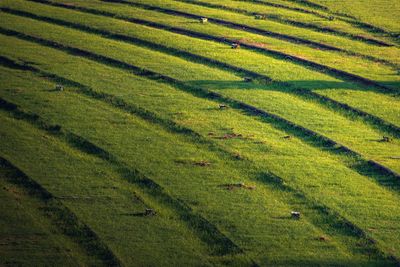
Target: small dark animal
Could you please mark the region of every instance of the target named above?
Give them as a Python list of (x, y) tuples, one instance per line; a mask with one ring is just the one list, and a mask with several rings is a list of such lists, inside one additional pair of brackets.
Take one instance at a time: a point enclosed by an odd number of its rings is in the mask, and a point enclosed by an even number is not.
[(195, 162), (194, 165), (204, 167), (209, 166), (212, 164), (210, 162), (204, 161), (198, 161), (200, 162)]
[(242, 160), (243, 158), (239, 153), (235, 153), (234, 156), (234, 158), (238, 160)]
[(58, 91), (63, 91), (64, 89), (64, 87), (62, 85), (58, 84), (57, 84), (55, 89)]
[(250, 77), (244, 77), (244, 82), (251, 82), (254, 80)]
[(300, 219), (301, 214), (299, 213), (301, 212), (296, 211), (292, 211), (291, 213), (291, 217), (294, 219)]
[(285, 139), (291, 139), (291, 136), (289, 135), (282, 137)]
[(328, 238), (324, 236), (322, 236), (318, 237), (319, 242), (320, 241), (324, 241), (322, 242), (328, 241)]
[(240, 48), (240, 44), (236, 43), (232, 43), (231, 46), (232, 49), (236, 49)]
[(156, 215), (156, 212), (152, 209), (146, 209), (144, 213), (144, 216), (152, 216)]
[(227, 108), (227, 106), (223, 104), (220, 104), (219, 107), (221, 109)]
[(380, 140), (378, 141), (383, 142), (391, 142), (391, 138), (386, 136), (382, 136), (384, 137)]

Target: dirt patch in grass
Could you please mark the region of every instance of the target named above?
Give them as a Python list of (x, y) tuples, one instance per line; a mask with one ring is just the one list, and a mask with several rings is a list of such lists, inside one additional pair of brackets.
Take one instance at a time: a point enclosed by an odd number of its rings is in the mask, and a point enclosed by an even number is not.
[(257, 188), (254, 186), (246, 185), (243, 183), (233, 183), (229, 184), (223, 184), (218, 186), (220, 187), (230, 191), (237, 189), (242, 189), (253, 190)]

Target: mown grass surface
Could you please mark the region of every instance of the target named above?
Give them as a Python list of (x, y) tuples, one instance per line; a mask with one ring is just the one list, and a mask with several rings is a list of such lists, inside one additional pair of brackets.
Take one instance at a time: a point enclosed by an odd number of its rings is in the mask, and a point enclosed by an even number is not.
[[(309, 59), (327, 65), (342, 59), (350, 63), (341, 63), (336, 67), (342, 70), (372, 60), (340, 52), (319, 51), (314, 48), (211, 23), (201, 24), (196, 20), (103, 1), (71, 1), (68, 8), (77, 5), (91, 9), (84, 12), (19, 0), (2, 2), (0, 7), (12, 7), (1, 12), (0, 28), (0, 157), (6, 158), (46, 191), (54, 202), (65, 207), (45, 209), (46, 218), (37, 210), (27, 219), (27, 207), (42, 205), (37, 199), (20, 206), (26, 211), (17, 216), (23, 221), (57, 220), (54, 225), (41, 227), (43, 232), (52, 229), (61, 233), (38, 243), (38, 263), (45, 259), (39, 248), (56, 247), (60, 240), (66, 240), (59, 253), (79, 264), (143, 266), (176, 266), (219, 265), (247, 266), (262, 265), (298, 266), (305, 265), (386, 266), (398, 264), (400, 256), (398, 177), (387, 170), (377, 168), (377, 162), (399, 172), (398, 155), (400, 145), (395, 126), (387, 129), (386, 122), (398, 125), (398, 96), (361, 83), (356, 83), (283, 57), (248, 49), (230, 49), (228, 40), (205, 40), (203, 33), (216, 37), (232, 34), (271, 41), (279, 51), (289, 53), (304, 48)], [(300, 22), (311, 22), (313, 16), (323, 17), (333, 14), (341, 20), (331, 22), (351, 32), (370, 32), (347, 21), (353, 19), (314, 5), (285, 1), (292, 8), (268, 7), (268, 13), (280, 8), (276, 13), (286, 19), (295, 19), (295, 14), (301, 13)], [(382, 82), (380, 75), (393, 70), (386, 57), (368, 74), (365, 67), (357, 68), (356, 73)], [(227, 12), (213, 6), (212, 14), (235, 22), (239, 11)], [(236, 8), (255, 9), (248, 1), (221, 2), (202, 0), (207, 3), (232, 5)], [(186, 5), (184, 1), (154, 2), (149, 3), (176, 8)], [(18, 246), (28, 244), (12, 244), (6, 258), (13, 260), (18, 254)], [(167, 28), (171, 25), (196, 32), (200, 35)], [(290, 211), (301, 211), (300, 221), (291, 218)], [(369, 37), (389, 39), (371, 31)], [(199, 11), (205, 7), (194, 7), (187, 12)], [(349, 41), (378, 47), (341, 36)], [(278, 24), (303, 30), (279, 21), (274, 21)], [(27, 231), (23, 224), (14, 231)], [(395, 92), (396, 84), (392, 81), (390, 92)], [(62, 91), (56, 89), (56, 83), (65, 87)], [(389, 136), (388, 142), (381, 142), (382, 136)], [(366, 117), (356, 109), (372, 114)], [(255, 79), (245, 83), (244, 76)], [(29, 257), (28, 252), (21, 253), (24, 259)], [(320, 33), (330, 39), (335, 35)], [(146, 215), (146, 208), (156, 211)], [(7, 212), (9, 220), (17, 218)], [(271, 0), (276, 4), (282, 4), (280, 0)]]

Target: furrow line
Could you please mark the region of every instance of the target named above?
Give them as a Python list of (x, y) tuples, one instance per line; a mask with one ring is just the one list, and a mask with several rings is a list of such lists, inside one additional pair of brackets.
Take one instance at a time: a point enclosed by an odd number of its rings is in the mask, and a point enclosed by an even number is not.
[(26, 112), (20, 109), (17, 105), (0, 98), (0, 108), (9, 112), (15, 118), (24, 120), (36, 127), (49, 133), (59, 138), (68, 144), (84, 153), (92, 155), (111, 163), (122, 177), (129, 182), (135, 184), (145, 192), (162, 203), (164, 203), (177, 212), (180, 217), (199, 238), (201, 240), (208, 245), (213, 254), (220, 256), (232, 254), (244, 253), (242, 249), (220, 231), (206, 219), (193, 211), (188, 205), (174, 198), (167, 193), (164, 188), (137, 170), (132, 168), (119, 160), (113, 155), (95, 144), (76, 134), (64, 129), (59, 125), (50, 125), (36, 114)]
[[(172, 85), (179, 89), (189, 92), (197, 96), (223, 102), (235, 108), (243, 111), (250, 115), (262, 118), (267, 118), (273, 121), (275, 126), (285, 129), (289, 128), (296, 135), (304, 139), (303, 135), (310, 137), (314, 140), (313, 145), (319, 143), (318, 147), (332, 148), (339, 153), (345, 153), (349, 154), (353, 157), (363, 159), (362, 162), (366, 161), (360, 154), (341, 144), (329, 138), (279, 116), (240, 101), (224, 96), (220, 94), (201, 87), (192, 86), (171, 77), (142, 68), (108, 57), (96, 54), (92, 52), (73, 47), (67, 46), (56, 42), (6, 29), (0, 27), (0, 33), (9, 36), (17, 37), (17, 38), (60, 50), (73, 55), (82, 57), (104, 64), (121, 69), (131, 71), (137, 75), (146, 77), (153, 80)], [(367, 163), (372, 169), (377, 171), (394, 179), (400, 179), (400, 175), (388, 168), (372, 160), (368, 160)]]
[(311, 91), (306, 89), (296, 88), (288, 83), (276, 81), (269, 77), (252, 71), (223, 62), (195, 54), (175, 48), (162, 45), (138, 38), (130, 36), (115, 33), (81, 24), (73, 23), (68, 21), (56, 19), (48, 17), (40, 16), (31, 13), (5, 8), (0, 8), (1, 11), (20, 16), (27, 17), (37, 20), (75, 29), (89, 33), (101, 35), (102, 37), (123, 42), (134, 44), (167, 54), (182, 58), (190, 61), (234, 72), (239, 75), (248, 76), (267, 82), (273, 82), (292, 89), (288, 93), (294, 94), (306, 99), (307, 100), (311, 99), (316, 101), (325, 106), (330, 107), (344, 115), (352, 119), (355, 115), (360, 117), (372, 126), (384, 131), (396, 137), (400, 137), (400, 127), (388, 122), (383, 119), (348, 105)]
[[(375, 246), (376, 240), (372, 239), (364, 230), (348, 220), (337, 212), (324, 205), (309, 199), (304, 192), (284, 183), (284, 179), (269, 171), (263, 173), (263, 179), (256, 179), (260, 182), (272, 190), (278, 190), (290, 193), (296, 199), (296, 203), (303, 203), (305, 208), (302, 210), (311, 210), (316, 213), (314, 216), (330, 219), (325, 220), (309, 218), (313, 225), (324, 231), (335, 229), (334, 231), (354, 238), (361, 239), (363, 243), (368, 244), (369, 248), (369, 252), (379, 257), (393, 259), (393, 257), (387, 256)], [(26, 66), (0, 56), (0, 64), (12, 68), (30, 71), (41, 77), (49, 79), (67, 85), (77, 87), (80, 92), (85, 95), (104, 102), (116, 108), (134, 115), (139, 115), (143, 113), (132, 112), (132, 109), (138, 110), (136, 106), (132, 108), (130, 104), (126, 104), (122, 106), (116, 105), (105, 98), (100, 97), (100, 93), (94, 92), (94, 90), (86, 86), (74, 81), (49, 73), (40, 70), (34, 67)], [(167, 130), (174, 133), (184, 135), (193, 134), (200, 139), (200, 143), (211, 143), (203, 137), (189, 129), (186, 131), (181, 131), (182, 127), (169, 120), (157, 118), (155, 114), (151, 117), (141, 117), (151, 123), (157, 123)], [(80, 141), (79, 144), (86, 143), (85, 147), (92, 147), (91, 152), (96, 151), (97, 156), (109, 161), (113, 158), (106, 152), (95, 147), (86, 141)], [(218, 148), (219, 153), (225, 155), (232, 156), (232, 153), (222, 148)], [(13, 103), (5, 102), (5, 105), (9, 106), (7, 110), (14, 108)], [(46, 129), (59, 129), (58, 126), (47, 126)], [(118, 103), (123, 100), (109, 94), (110, 97), (115, 98)], [(251, 163), (253, 162), (248, 159), (242, 159)], [(321, 223), (329, 220), (329, 224)], [(2, 103), (0, 97), (0, 108)], [(86, 92), (93, 92), (89, 94)]]
[[(62, 233), (69, 237), (74, 241), (84, 248), (87, 253), (98, 258), (103, 262), (105, 266), (122, 266), (121, 262), (112, 251), (108, 248), (91, 228), (80, 220), (75, 214), (53, 195), (33, 179), (28, 176), (9, 161), (1, 156), (0, 157), (0, 168), (6, 169), (11, 172), (13, 177), (9, 179), (5, 178), (9, 182), (25, 190), (30, 195), (43, 203), (43, 211), (48, 218), (60, 229)], [(6, 103), (0, 98), (0, 107), (2, 110), (11, 108), (12, 104)]]

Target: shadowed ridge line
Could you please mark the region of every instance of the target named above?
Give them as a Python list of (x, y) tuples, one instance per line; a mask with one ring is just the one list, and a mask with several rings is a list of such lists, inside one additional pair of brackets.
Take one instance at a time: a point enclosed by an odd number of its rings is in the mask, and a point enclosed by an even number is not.
[[(115, 67), (120, 69), (132, 71), (135, 75), (144, 76), (153, 80), (173, 85), (177, 88), (184, 90), (200, 97), (207, 98), (227, 103), (234, 108), (242, 110), (256, 117), (262, 117), (271, 119), (279, 123), (285, 125), (295, 132), (297, 136), (301, 136), (300, 132), (305, 135), (311, 137), (315, 140), (320, 141), (322, 146), (333, 148), (339, 153), (348, 153), (353, 157), (365, 160), (360, 154), (341, 144), (323, 135), (292, 122), (280, 116), (263, 110), (256, 107), (209, 90), (202, 87), (193, 86), (169, 76), (165, 75), (149, 70), (118, 60), (74, 47), (67, 46), (63, 44), (11, 30), (0, 27), (0, 33), (45, 46), (57, 49), (73, 55), (86, 58), (97, 62)], [(367, 164), (379, 171), (383, 174), (400, 180), (400, 175), (394, 171), (370, 159)]]
[[(363, 36), (354, 34), (336, 29), (305, 22), (289, 19), (284, 18), (280, 16), (268, 15), (268, 20), (274, 21), (282, 24), (289, 25), (301, 28), (307, 29), (318, 32), (326, 33), (347, 38), (354, 41), (357, 41), (377, 46), (390, 47), (394, 45), (390, 44), (383, 41)], [(216, 9), (220, 9), (248, 16), (252, 16), (263, 13), (252, 12), (245, 9), (230, 7), (222, 5), (200, 1), (188, 0), (174, 0), (176, 1), (190, 4), (200, 6)]]
[(158, 44), (135, 37), (115, 33), (105, 30), (67, 21), (38, 15), (23, 11), (6, 8), (0, 8), (1, 11), (12, 14), (50, 23), (90, 33), (99, 35), (104, 38), (120, 41), (144, 47), (167, 54), (171, 55), (204, 65), (212, 66), (234, 72), (239, 75), (249, 76), (269, 82), (273, 82), (282, 86), (293, 89), (287, 92), (301, 97), (307, 100), (312, 99), (325, 106), (347, 117), (353, 119), (355, 115), (360, 117), (367, 123), (379, 130), (384, 131), (399, 138), (400, 136), (400, 127), (397, 126), (383, 119), (369, 113), (353, 107), (349, 105), (320, 94), (316, 93), (311, 90), (296, 87), (286, 82), (276, 81), (269, 77), (247, 69), (231, 65), (227, 63), (185, 51), (179, 49)]
[(23, 120), (40, 129), (60, 139), (72, 147), (84, 153), (95, 156), (110, 163), (116, 167), (116, 171), (127, 181), (136, 185), (146, 193), (173, 209), (195, 234), (201, 240), (207, 245), (213, 255), (220, 256), (238, 254), (244, 254), (243, 250), (224, 234), (215, 226), (206, 219), (192, 210), (187, 204), (172, 197), (167, 193), (163, 187), (137, 170), (130, 167), (126, 164), (122, 162), (115, 156), (102, 148), (80, 136), (74, 133), (64, 129), (59, 125), (53, 125), (48, 123), (35, 113), (28, 113), (22, 110), (16, 105), (0, 97), (0, 109), (7, 111), (16, 118)]
[[(0, 168), (9, 170), (13, 172), (13, 179), (4, 178), (9, 182), (26, 190), (28, 194), (45, 203), (44, 204), (45, 213), (63, 234), (69, 237), (78, 244), (90, 255), (92, 255), (101, 260), (105, 266), (123, 266), (120, 261), (112, 251), (98, 236), (90, 227), (81, 221), (79, 219), (73, 212), (41, 185), (27, 175), (8, 160), (1, 156), (0, 157)], [(8, 109), (16, 107), (11, 103), (3, 103), (3, 99), (0, 99), (0, 108), (2, 108), (5, 104)]]

